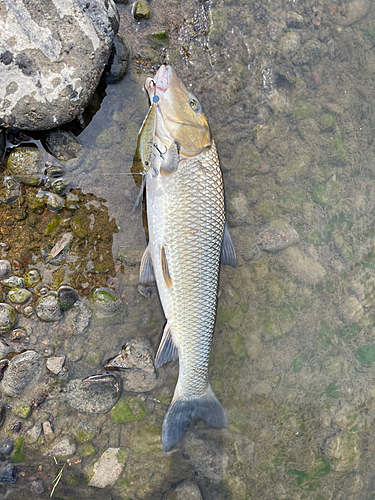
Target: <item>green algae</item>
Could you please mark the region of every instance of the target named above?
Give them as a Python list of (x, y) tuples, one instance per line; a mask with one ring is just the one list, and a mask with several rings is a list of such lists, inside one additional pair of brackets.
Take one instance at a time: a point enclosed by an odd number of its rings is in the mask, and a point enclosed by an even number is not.
[(341, 337), (348, 341), (355, 339), (358, 335), (361, 330), (361, 326), (357, 323), (353, 323), (349, 325), (347, 325), (339, 330), (338, 330), (337, 334)]
[(313, 112), (313, 107), (310, 103), (302, 101), (301, 101), (296, 104), (296, 105), (293, 110), (292, 113), (293, 118), (300, 120), (304, 119), (309, 118), (312, 116)]
[(121, 397), (114, 407), (110, 410), (110, 418), (115, 422), (119, 423), (132, 422), (136, 422), (142, 420), (148, 414), (147, 410), (145, 406), (140, 400), (132, 398)]
[(336, 380), (334, 380), (328, 385), (325, 391), (325, 394), (330, 398), (334, 399), (338, 399), (341, 397), (340, 388), (340, 384), (339, 386)]
[(26, 455), (25, 453), (24, 438), (21, 436), (14, 441), (13, 445), (13, 449), (10, 458), (12, 462), (16, 463), (20, 463), (25, 461)]
[(59, 226), (61, 219), (60, 217), (56, 217), (46, 226), (45, 233), (44, 231), (45, 236), (48, 236)]
[(356, 350), (355, 355), (356, 360), (362, 365), (365, 366), (371, 366), (375, 361), (375, 344), (368, 344), (370, 345), (365, 345)]

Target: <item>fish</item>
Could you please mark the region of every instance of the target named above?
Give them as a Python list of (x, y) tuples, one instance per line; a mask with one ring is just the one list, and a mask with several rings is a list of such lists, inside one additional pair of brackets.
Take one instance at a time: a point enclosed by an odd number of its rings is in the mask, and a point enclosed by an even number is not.
[[(215, 322), (219, 269), (220, 262), (234, 267), (236, 263), (236, 254), (225, 218), (223, 181), (216, 148), (208, 123), (197, 98), (188, 90), (170, 65), (161, 65), (154, 78), (146, 78), (145, 88), (155, 111), (156, 120), (152, 142), (151, 166), (145, 173), (147, 217), (149, 241), (141, 260), (140, 273), (140, 282), (144, 284), (156, 281), (158, 292), (167, 322), (155, 358), (155, 369), (159, 368), (166, 363), (179, 359), (179, 374), (173, 398), (165, 417), (162, 429), (162, 448), (166, 453), (178, 444), (193, 419), (199, 418), (209, 427), (224, 428), (229, 426), (226, 412), (211, 388), (208, 372), (210, 354)], [(150, 144), (150, 134), (144, 144)]]

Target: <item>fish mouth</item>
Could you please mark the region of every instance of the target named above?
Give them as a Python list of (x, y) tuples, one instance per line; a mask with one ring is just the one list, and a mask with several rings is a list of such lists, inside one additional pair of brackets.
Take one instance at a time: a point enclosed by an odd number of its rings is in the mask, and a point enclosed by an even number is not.
[(145, 87), (151, 99), (155, 92), (161, 93), (165, 93), (169, 86), (169, 79), (170, 73), (169, 68), (165, 65), (161, 65), (156, 74), (154, 78), (147, 78), (146, 80)]

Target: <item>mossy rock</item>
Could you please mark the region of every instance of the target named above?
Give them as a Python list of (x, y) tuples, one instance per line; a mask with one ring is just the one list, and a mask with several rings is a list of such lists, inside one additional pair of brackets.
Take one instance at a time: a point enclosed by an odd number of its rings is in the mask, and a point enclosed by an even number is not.
[(119, 423), (132, 422), (136, 422), (141, 420), (146, 417), (148, 412), (144, 404), (138, 399), (122, 397), (110, 411), (110, 418), (115, 422)]
[(20, 463), (25, 461), (26, 455), (25, 456), (24, 438), (21, 436), (14, 441), (13, 445), (13, 449), (10, 458), (13, 463)]

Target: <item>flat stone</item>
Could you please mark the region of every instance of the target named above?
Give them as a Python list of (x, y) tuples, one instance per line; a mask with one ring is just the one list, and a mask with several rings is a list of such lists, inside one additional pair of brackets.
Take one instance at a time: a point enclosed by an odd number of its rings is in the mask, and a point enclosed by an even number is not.
[(93, 476), (88, 484), (90, 486), (101, 488), (105, 488), (106, 486), (113, 485), (116, 481), (121, 473), (125, 465), (119, 459), (119, 454), (120, 448), (108, 448), (102, 455), (98, 461), (94, 464), (93, 471)]
[(78, 379), (72, 380), (67, 384), (67, 398), (70, 405), (77, 410), (81, 412), (92, 413), (103, 413), (107, 412), (115, 405), (119, 398), (121, 393), (121, 380), (117, 377), (113, 375), (94, 375), (82, 380)]
[(32, 387), (43, 372), (44, 364), (43, 356), (40, 353), (30, 350), (19, 354), (12, 358), (4, 374), (3, 379), (0, 384), (1, 389), (6, 395), (13, 396), (21, 394), (25, 392)]
[(280, 263), (286, 267), (288, 272), (301, 281), (314, 285), (318, 283), (326, 274), (326, 270), (321, 265), (318, 261), (301, 252), (297, 247), (289, 247), (279, 255)]
[(74, 454), (76, 450), (76, 446), (75, 443), (71, 443), (68, 439), (63, 439), (63, 440), (55, 444), (51, 449), (44, 453), (44, 456), (69, 456)]
[(70, 333), (77, 335), (83, 333), (89, 325), (92, 314), (89, 308), (81, 301), (77, 301), (70, 310), (65, 312), (65, 324)]
[(54, 128), (63, 123), (68, 122), (81, 113), (93, 95), (110, 54), (113, 38), (119, 27), (119, 16), (113, 0), (54, 0), (49, 2), (38, 0), (32, 2), (4, 0), (0, 14), (0, 24), (2, 28), (0, 34), (0, 127), (34, 130), (44, 130)]

